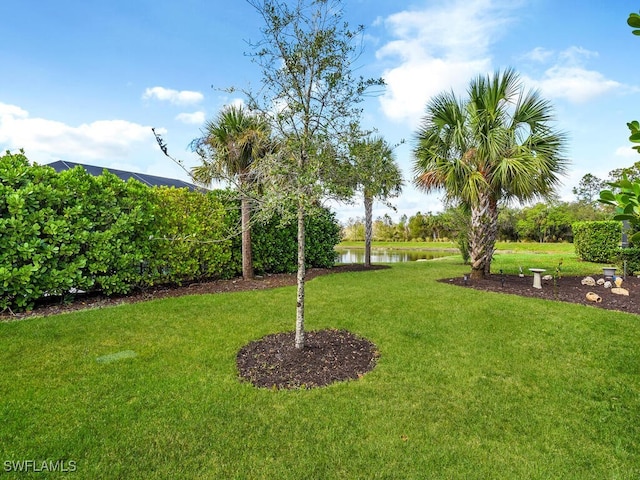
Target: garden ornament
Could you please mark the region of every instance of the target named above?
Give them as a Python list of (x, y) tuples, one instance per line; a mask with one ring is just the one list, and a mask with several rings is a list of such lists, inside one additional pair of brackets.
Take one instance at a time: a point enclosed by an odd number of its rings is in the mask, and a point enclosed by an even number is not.
[(595, 280), (592, 277), (588, 276), (581, 280), (582, 285), (593, 286), (597, 285), (596, 284)]
[(589, 292), (586, 294), (586, 298), (589, 302), (590, 301), (598, 303), (602, 302), (602, 298), (600, 296), (593, 292)]

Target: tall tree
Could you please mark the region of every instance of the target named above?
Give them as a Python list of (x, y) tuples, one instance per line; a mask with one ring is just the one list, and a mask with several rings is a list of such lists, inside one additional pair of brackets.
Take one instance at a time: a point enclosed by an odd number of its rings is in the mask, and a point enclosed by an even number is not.
[(552, 108), (549, 102), (541, 98), (537, 91), (525, 92), (517, 74), (513, 69), (475, 78), (470, 82), (467, 100), (460, 99), (452, 93), (440, 93), (427, 104), (426, 113), (416, 135), (416, 145), (414, 151), (414, 184), (425, 192), (444, 188), (446, 198), (464, 204), (471, 211), (471, 224), (469, 234), (469, 249), (473, 278), (481, 278), (489, 273), (497, 235), (498, 203), (512, 199), (527, 201), (549, 194), (559, 182), (559, 175), (564, 173), (568, 162), (563, 155), (565, 136), (552, 127)]
[(403, 184), (402, 172), (396, 161), (393, 149), (381, 136), (363, 138), (353, 143), (351, 149), (353, 161), (356, 189), (362, 192), (365, 210), (365, 257), (364, 261), (365, 267), (371, 267), (371, 244), (373, 233), (372, 208), (375, 200), (386, 202), (390, 198), (398, 196), (401, 192)]
[(608, 179), (606, 183), (616, 183), (620, 181), (624, 178), (633, 181), (640, 180), (640, 161), (638, 161), (629, 167), (625, 167), (612, 170), (608, 173)]
[(244, 280), (253, 279), (253, 270), (251, 240), (251, 204), (248, 192), (255, 177), (252, 172), (252, 168), (257, 158), (265, 155), (270, 147), (270, 127), (262, 116), (248, 111), (244, 107), (231, 105), (223, 108), (215, 119), (206, 123), (201, 137), (195, 140), (193, 145), (201, 158), (202, 163), (191, 170), (192, 178), (201, 184), (208, 185), (215, 180), (227, 180), (236, 184), (240, 193), (241, 209), (242, 251), (242, 271)]
[[(263, 19), (262, 38), (252, 45), (254, 49), (253, 58), (262, 69), (262, 88), (256, 93), (246, 92), (250, 105), (270, 116), (274, 132), (280, 141), (280, 151), (261, 162), (260, 175), (265, 188), (267, 203), (274, 205), (295, 205), (297, 224), (298, 258), (295, 348), (304, 348), (305, 277), (305, 213), (318, 204), (330, 192), (339, 193), (340, 170), (348, 161), (348, 141), (357, 130), (361, 112), (359, 105), (369, 87), (383, 84), (382, 80), (354, 78), (353, 67), (360, 53), (358, 41), (362, 34), (362, 27), (352, 30), (344, 20), (341, 0), (248, 0)], [(347, 198), (351, 195), (343, 191)]]
[(577, 198), (578, 201), (590, 205), (596, 205), (599, 197), (599, 193), (606, 185), (605, 181), (587, 172), (581, 179), (577, 187), (573, 187), (572, 192)]

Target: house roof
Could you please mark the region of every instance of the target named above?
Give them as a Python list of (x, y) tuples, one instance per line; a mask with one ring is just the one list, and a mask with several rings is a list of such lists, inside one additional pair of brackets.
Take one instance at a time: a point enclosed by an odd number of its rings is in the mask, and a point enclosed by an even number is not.
[(191, 190), (195, 190), (199, 188), (192, 184), (181, 180), (162, 177), (140, 173), (131, 172), (110, 168), (82, 164), (68, 161), (59, 160), (46, 165), (48, 165), (58, 172), (75, 168), (77, 166), (81, 166), (90, 174), (96, 176), (101, 175), (105, 170), (117, 176), (124, 181), (133, 178), (149, 186), (164, 186), (180, 188), (188, 188)]

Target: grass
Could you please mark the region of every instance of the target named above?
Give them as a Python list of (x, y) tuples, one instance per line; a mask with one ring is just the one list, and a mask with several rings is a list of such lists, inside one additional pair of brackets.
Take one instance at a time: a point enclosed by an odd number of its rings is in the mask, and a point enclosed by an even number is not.
[[(435, 281), (468, 271), (455, 257), (437, 261), (396, 264), (391, 269), (319, 277), (307, 284), (307, 329), (346, 328), (377, 343), (381, 356), (376, 368), (359, 380), (308, 391), (277, 391), (257, 389), (237, 379), (234, 356), (241, 346), (266, 334), (293, 329), (295, 317), (295, 288), (289, 287), (275, 290), (176, 298), (0, 324), (0, 461), (69, 460), (77, 461), (77, 478), (381, 479), (454, 478), (592, 479), (640, 477), (640, 321), (637, 316), (588, 307), (468, 290)], [(568, 257), (566, 267), (582, 273), (595, 273), (592, 266)], [(516, 260), (497, 259), (497, 265), (516, 265), (541, 254), (518, 254)]]
[[(553, 253), (569, 255), (574, 253), (574, 246), (570, 243), (545, 243), (523, 242), (497, 242), (496, 249), (498, 252), (513, 253)], [(372, 242), (372, 248), (385, 249), (394, 249), (429, 250), (458, 249), (457, 243), (451, 241), (435, 242), (409, 242)], [(364, 241), (343, 241), (336, 248), (360, 248), (364, 249)]]

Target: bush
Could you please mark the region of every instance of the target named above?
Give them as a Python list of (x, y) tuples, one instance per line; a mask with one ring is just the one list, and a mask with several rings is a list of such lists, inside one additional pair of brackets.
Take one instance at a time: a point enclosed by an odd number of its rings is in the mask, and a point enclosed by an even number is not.
[(35, 300), (46, 294), (55, 295), (62, 294), (81, 282), (82, 270), (87, 262), (81, 251), (82, 236), (78, 232), (86, 230), (86, 222), (80, 221), (73, 215), (77, 210), (77, 200), (73, 193), (51, 167), (30, 166), (24, 153), (14, 154), (7, 152), (0, 160), (0, 258), (0, 309), (15, 308), (23, 309), (32, 307)]
[[(284, 223), (279, 216), (274, 216), (270, 221), (256, 224), (252, 230), (252, 243), (254, 262), (254, 267), (257, 273), (292, 273), (297, 271), (297, 226), (296, 222)], [(340, 241), (340, 226), (332, 212), (324, 208), (316, 208), (306, 216), (305, 222), (305, 264), (307, 268), (312, 267), (328, 268), (334, 265), (337, 255), (334, 248)]]
[(204, 194), (183, 189), (162, 187), (152, 189), (158, 209), (156, 216), (155, 229), (151, 241), (153, 247), (153, 255), (147, 258), (145, 263), (154, 282), (173, 282), (177, 283), (208, 278), (230, 278), (237, 274), (241, 267), (240, 255), (233, 255), (232, 240), (234, 233), (239, 227), (235, 225), (233, 208), (228, 209), (229, 205), (225, 195), (215, 191)]
[[(204, 194), (183, 189), (151, 188), (135, 180), (124, 182), (108, 171), (95, 178), (80, 167), (57, 174), (50, 166), (30, 165), (25, 155), (7, 153), (0, 160), (0, 306), (0, 310), (32, 308), (37, 300), (46, 295), (61, 296), (75, 290), (100, 291), (106, 294), (127, 293), (136, 288), (167, 282), (178, 283), (211, 278), (230, 278), (241, 273), (241, 245), (239, 203), (231, 191), (215, 191)], [(254, 264), (258, 273), (294, 272), (297, 267), (296, 225), (282, 225), (279, 217), (253, 227)], [(339, 241), (339, 226), (330, 210), (318, 208), (307, 217), (306, 264), (310, 267), (331, 267), (335, 261), (334, 247)]]
[(582, 260), (587, 261), (601, 263), (613, 262), (618, 257), (620, 246), (622, 229), (620, 221), (589, 221), (585, 222), (577, 222), (572, 225), (574, 240), (574, 245), (576, 253)]
[(616, 262), (616, 266), (619, 268), (619, 272), (623, 272), (625, 266), (624, 262), (626, 261), (626, 273), (632, 275), (640, 271), (640, 247), (629, 247), (620, 249), (620, 253)]

